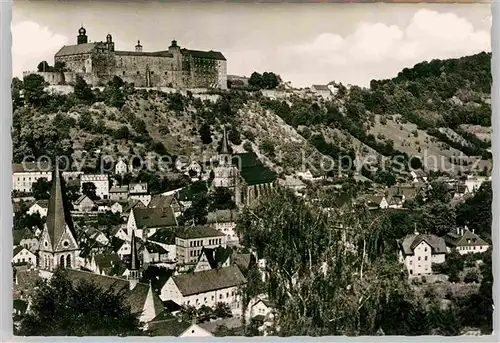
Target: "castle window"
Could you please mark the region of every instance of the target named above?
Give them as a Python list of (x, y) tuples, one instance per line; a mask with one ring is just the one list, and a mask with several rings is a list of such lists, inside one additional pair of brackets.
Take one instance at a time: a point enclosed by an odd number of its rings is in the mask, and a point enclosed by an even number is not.
[(140, 73), (139, 71), (136, 72), (138, 76)]
[(165, 72), (165, 75), (168, 75), (168, 72)]
[(125, 71), (124, 72), (123, 70), (122, 75), (125, 76)]

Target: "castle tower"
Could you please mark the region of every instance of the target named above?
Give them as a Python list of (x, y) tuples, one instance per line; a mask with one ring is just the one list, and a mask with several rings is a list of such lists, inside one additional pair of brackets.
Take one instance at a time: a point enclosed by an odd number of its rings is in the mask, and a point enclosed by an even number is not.
[(140, 42), (140, 40), (138, 40), (137, 45), (135, 47), (135, 51), (137, 52), (141, 52), (143, 51), (143, 47)]
[(114, 41), (113, 43), (111, 34), (107, 34), (106, 39), (106, 44), (108, 51), (114, 51)]
[(226, 129), (224, 125), (223, 127), (223, 136), (222, 141), (221, 148), (219, 152), (219, 164), (222, 165), (230, 165), (231, 163), (231, 155), (229, 151), (227, 136)]
[(84, 44), (88, 43), (88, 38), (86, 34), (86, 29), (82, 26), (79, 30), (79, 35), (77, 37), (77, 44)]
[(128, 277), (130, 286), (130, 290), (131, 289), (135, 288), (141, 277), (140, 264), (139, 256), (138, 256), (136, 240), (135, 233), (136, 232), (132, 231), (131, 240), (131, 256), (128, 268), (129, 273)]
[(59, 267), (78, 269), (78, 260), (80, 252), (72, 219), (69, 210), (68, 203), (66, 199), (63, 184), (57, 164), (56, 163), (48, 207), (47, 218), (41, 235), (39, 253), (39, 264), (42, 269), (49, 270), (54, 270), (58, 265)]

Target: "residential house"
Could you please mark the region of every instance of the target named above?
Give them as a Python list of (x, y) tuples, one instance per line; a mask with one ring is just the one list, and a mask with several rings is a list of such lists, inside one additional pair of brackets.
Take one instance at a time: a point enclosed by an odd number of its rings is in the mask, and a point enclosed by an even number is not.
[(116, 163), (115, 168), (115, 174), (119, 175), (123, 175), (122, 176), (128, 172), (128, 165), (121, 159)]
[(215, 248), (219, 246), (226, 247), (226, 235), (216, 230), (210, 226), (206, 225), (204, 226), (195, 226), (181, 227), (177, 228), (175, 233), (176, 253), (178, 262), (182, 264), (196, 264), (201, 254), (203, 248)]
[(257, 264), (257, 262), (256, 255), (252, 253), (234, 253), (233, 251), (232, 258), (232, 264), (237, 265), (241, 272), (246, 276), (248, 271), (252, 266)]
[(155, 233), (157, 229), (167, 227), (177, 226), (177, 220), (171, 208), (135, 208), (131, 210), (127, 223), (127, 232), (130, 237), (132, 231), (135, 231), (136, 236), (144, 239)]
[(94, 203), (96, 203), (98, 213), (99, 212), (106, 212), (111, 211), (111, 204), (109, 200), (98, 200)]
[(146, 207), (141, 201), (137, 200), (128, 200), (126, 204), (123, 208), (122, 214), (128, 218), (128, 216), (132, 209), (137, 208), (146, 208)]
[(91, 212), (96, 205), (96, 203), (91, 199), (87, 195), (83, 194), (73, 203), (74, 209), (80, 212)]
[(149, 194), (148, 193), (148, 184), (146, 183), (131, 183), (129, 186), (129, 199), (134, 200), (138, 200), (142, 202), (147, 207), (151, 199), (151, 195)]
[(128, 193), (129, 191), (128, 186), (115, 186), (110, 188), (109, 193), (109, 199), (115, 201), (127, 201), (129, 195)]
[(220, 246), (216, 248), (203, 248), (202, 252), (194, 269), (194, 272), (197, 272), (205, 270), (221, 268), (227, 267), (231, 265), (232, 248), (228, 247), (225, 248)]
[(213, 337), (212, 333), (204, 329), (198, 325), (192, 322), (188, 322), (176, 317), (169, 311), (164, 311), (147, 324), (147, 329), (153, 336), (172, 337)]
[(467, 188), (469, 194), (470, 193), (474, 193), (480, 188), (483, 183), (491, 180), (491, 177), (475, 176), (468, 176), (466, 180), (464, 182)]
[(177, 261), (177, 253), (175, 241), (176, 230), (175, 226), (171, 228), (162, 228), (157, 230), (154, 234), (147, 238), (147, 241), (155, 244), (160, 246), (168, 252), (168, 262), (173, 262)]
[(420, 234), (416, 232), (413, 234), (409, 235), (402, 241), (398, 242), (400, 247), (399, 256), (399, 261), (405, 264), (410, 277), (432, 274), (432, 264), (445, 262), (446, 246), (444, 239), (431, 234)]
[(328, 99), (331, 98), (331, 92), (328, 86), (326, 85), (312, 85), (310, 88), (311, 91), (316, 94), (324, 98), (324, 99)]
[(247, 310), (245, 314), (246, 319), (247, 323), (252, 319), (264, 322), (267, 320), (272, 320), (274, 316), (273, 313), (273, 309), (269, 302), (266, 298), (262, 297), (257, 297), (251, 300), (247, 306)]
[(367, 206), (371, 209), (385, 209), (389, 207), (389, 204), (385, 196), (381, 195), (367, 195), (365, 198)]
[(217, 210), (213, 212), (209, 212), (207, 216), (207, 224), (226, 235), (226, 243), (231, 246), (239, 246), (239, 238), (235, 231), (236, 223), (239, 217), (239, 212), (235, 209), (228, 209), (224, 210)]
[(171, 300), (177, 304), (182, 305), (190, 305), (199, 308), (203, 305), (209, 306), (213, 308), (219, 302), (223, 302), (229, 305), (234, 315), (241, 311), (241, 300), (238, 289), (246, 283), (246, 279), (241, 272), (238, 267), (233, 265), (225, 268), (213, 269), (192, 273), (173, 275), (165, 284), (161, 290), (160, 297), (163, 301)]
[(123, 211), (123, 205), (121, 203), (117, 202), (113, 202), (111, 206), (110, 207), (111, 212), (114, 213), (122, 213)]
[(16, 246), (21, 246), (26, 248), (33, 252), (37, 251), (38, 249), (39, 241), (36, 236), (34, 232), (29, 229), (25, 228), (24, 229), (16, 230), (12, 230), (13, 241), (13, 245)]
[(423, 183), (427, 182), (428, 178), (424, 171), (423, 171), (420, 169), (416, 170), (411, 170), (410, 173), (411, 178), (413, 183)]
[(125, 302), (131, 308), (131, 312), (139, 314), (139, 318), (142, 323), (147, 323), (153, 319), (164, 310), (163, 305), (159, 297), (152, 289), (151, 285), (138, 282), (135, 278), (127, 280), (117, 277), (107, 276), (79, 270), (68, 270), (68, 277), (75, 285), (83, 281), (91, 282), (105, 290), (111, 290), (117, 293), (123, 293)]
[(13, 250), (13, 254), (12, 263), (16, 264), (21, 263), (28, 263), (35, 266), (37, 265), (37, 260), (36, 255), (25, 247), (21, 246), (16, 246)]
[[(406, 201), (415, 199), (418, 195), (424, 195), (428, 185), (421, 183), (415, 183), (410, 185), (396, 185), (391, 187), (387, 190), (385, 195), (388, 200), (391, 204), (393, 208), (398, 208), (399, 205), (401, 208)], [(392, 198), (396, 197), (396, 199)]]
[(175, 195), (153, 195), (147, 207), (152, 208), (166, 208), (170, 207), (174, 213), (174, 214), (176, 218), (180, 216), (181, 215), (183, 211), (183, 207)]
[(304, 196), (304, 191), (307, 186), (304, 182), (299, 179), (295, 178), (291, 176), (285, 176), (285, 180), (278, 180), (281, 185), (294, 191), (296, 196)]
[(487, 251), (489, 249), (490, 245), (484, 240), (476, 234), (475, 235), (474, 230), (470, 231), (467, 227), (463, 228), (458, 228), (454, 231), (447, 233), (443, 238), (449, 250), (454, 249), (462, 255), (474, 253), (479, 253)]
[(130, 236), (128, 235), (126, 227), (123, 227), (121, 226), (115, 229), (116, 231), (113, 236), (121, 240), (129, 240), (130, 238)]
[(38, 212), (41, 217), (45, 217), (47, 216), (48, 206), (48, 200), (37, 200), (30, 206), (27, 212), (28, 215), (32, 215)]
[(123, 260), (125, 256), (132, 254), (131, 253), (131, 246), (129, 241), (127, 240), (123, 240), (116, 237), (113, 237), (110, 243), (112, 247), (114, 252)]
[(91, 260), (89, 269), (93, 272), (98, 274), (103, 275), (113, 276), (113, 267), (120, 264), (121, 260), (117, 253), (109, 253), (107, 254), (93, 254)]
[(92, 239), (104, 245), (105, 245), (109, 244), (109, 240), (103, 232), (99, 230), (92, 227), (90, 227), (86, 229), (85, 232), (88, 238)]
[(165, 262), (169, 261), (169, 252), (164, 248), (160, 245), (150, 241), (145, 241), (143, 245), (143, 263), (149, 263), (149, 264)]
[(32, 193), (32, 185), (40, 179), (43, 178), (50, 182), (52, 179), (52, 170), (50, 165), (46, 163), (38, 162), (23, 162), (25, 163), (14, 164), (12, 165), (13, 177), (13, 190), (28, 193)]
[(454, 190), (453, 198), (458, 199), (456, 198), (461, 198), (469, 194), (469, 191), (467, 185), (464, 183), (457, 183)]
[(109, 195), (109, 180), (107, 174), (84, 174), (80, 176), (81, 187), (83, 188), (83, 183), (93, 183), (96, 188), (96, 195), (102, 199), (108, 199)]
[(196, 161), (191, 161), (191, 163), (184, 169), (186, 170), (184, 174), (190, 177), (192, 181), (194, 181), (198, 180), (201, 175), (203, 171), (201, 164)]

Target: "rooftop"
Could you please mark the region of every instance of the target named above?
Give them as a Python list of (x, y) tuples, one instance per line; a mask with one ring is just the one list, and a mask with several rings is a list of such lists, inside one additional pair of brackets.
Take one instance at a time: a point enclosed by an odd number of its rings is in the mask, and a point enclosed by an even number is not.
[(196, 294), (238, 286), (246, 283), (246, 279), (237, 266), (233, 265), (234, 266), (197, 272), (196, 273), (182, 274), (171, 277), (184, 297), (185, 296)]
[(175, 236), (184, 239), (191, 239), (211, 237), (220, 237), (226, 235), (210, 226), (193, 226), (179, 227), (176, 231)]
[(139, 208), (135, 207), (137, 208), (133, 208), (133, 212), (137, 227), (138, 228), (151, 228), (168, 227), (178, 225), (174, 214), (171, 208)]
[(431, 234), (416, 234), (416, 233), (407, 236), (401, 244), (403, 251), (406, 255), (414, 255), (414, 249), (424, 240), (431, 248), (433, 254), (439, 254), (446, 253), (446, 247), (444, 239)]

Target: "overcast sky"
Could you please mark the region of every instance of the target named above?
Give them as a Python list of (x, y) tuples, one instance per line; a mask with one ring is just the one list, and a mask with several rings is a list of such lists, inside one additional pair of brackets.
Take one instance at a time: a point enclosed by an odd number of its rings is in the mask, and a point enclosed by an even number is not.
[(35, 70), (39, 61), (46, 60), (53, 65), (53, 56), (61, 46), (75, 44), (78, 28), (83, 23), (90, 41), (105, 41), (106, 34), (111, 32), (117, 50), (133, 50), (138, 38), (146, 51), (166, 50), (174, 37), (180, 46), (192, 49), (221, 51), (228, 59), (228, 74), (249, 75), (254, 71), (274, 71), (298, 87), (326, 83), (333, 80), (348, 84), (368, 85), (370, 80), (393, 77), (404, 67), (410, 67), (421, 61), (436, 58), (452, 58), (491, 50), (490, 34), (491, 20), (490, 5), (483, 4), (284, 4), (188, 4), (157, 2), (66, 1), (14, 0), (12, 29), (13, 39), (13, 76), (21, 76), (23, 70)]

